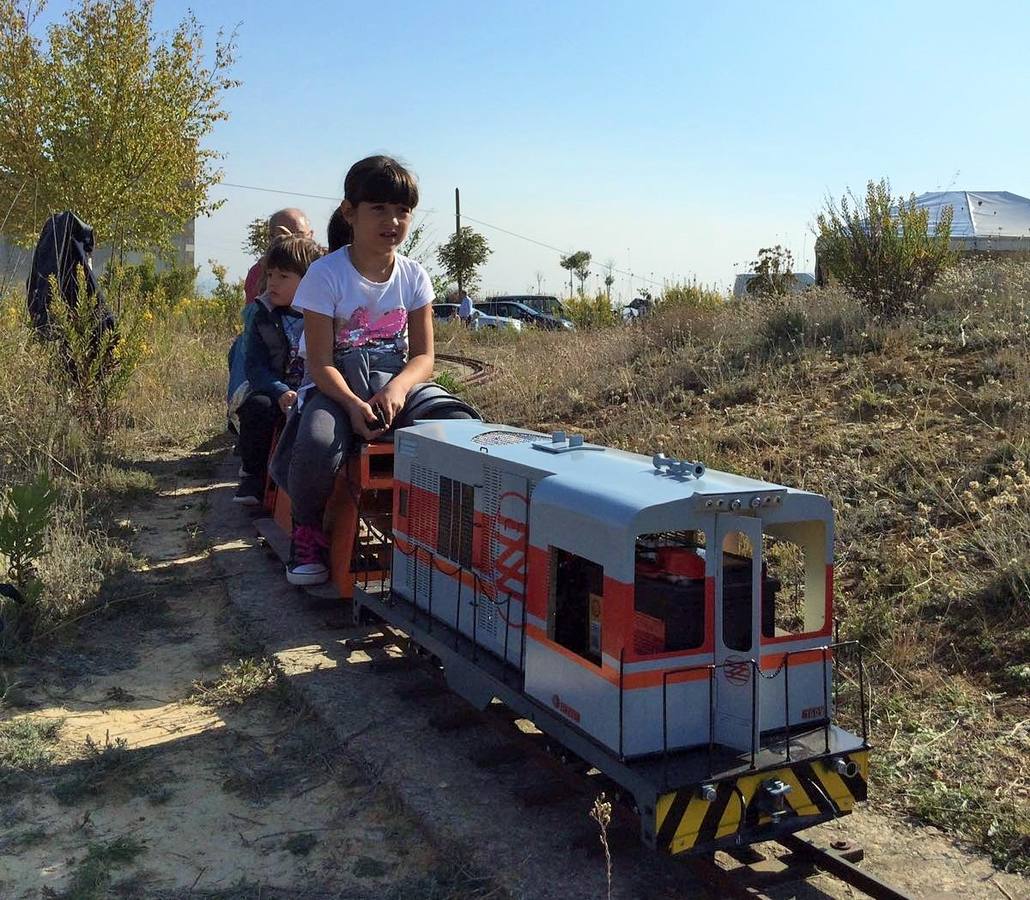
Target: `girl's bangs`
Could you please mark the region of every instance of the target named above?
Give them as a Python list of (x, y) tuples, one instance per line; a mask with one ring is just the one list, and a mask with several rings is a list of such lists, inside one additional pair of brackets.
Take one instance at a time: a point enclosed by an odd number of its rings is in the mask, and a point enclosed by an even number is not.
[(355, 205), (362, 202), (383, 203), (394, 203), (414, 209), (418, 205), (419, 195), (417, 185), (409, 173), (389, 166), (381, 168), (369, 175), (359, 187), (355, 198), (348, 198)]

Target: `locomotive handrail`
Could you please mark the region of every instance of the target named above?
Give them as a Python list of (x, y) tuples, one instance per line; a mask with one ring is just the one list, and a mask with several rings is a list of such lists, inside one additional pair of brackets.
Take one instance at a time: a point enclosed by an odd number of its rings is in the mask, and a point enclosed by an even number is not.
[[(699, 664), (662, 671), (662, 715), (663, 757), (667, 758), (670, 748), (668, 744), (668, 680), (670, 676), (695, 671), (707, 671), (709, 720), (708, 725), (708, 767), (710, 776), (714, 775), (715, 719), (714, 677), (716, 669), (723, 669), (729, 666), (739, 666), (743, 661), (734, 660), (716, 664)], [(750, 767), (753, 771), (756, 767), (758, 745), (755, 726), (758, 699), (757, 694), (757, 687), (760, 670), (756, 659), (745, 660), (752, 670), (751, 684), (752, 688)]]
[(861, 642), (854, 640), (837, 642), (817, 648), (807, 648), (785, 651), (781, 665), (784, 676), (784, 710), (785, 714), (784, 733), (785, 759), (789, 762), (791, 758), (791, 750), (790, 746), (791, 730), (789, 686), (790, 656), (817, 651), (821, 654), (823, 671), (822, 676), (824, 724), (823, 722), (825, 752), (830, 753), (830, 734), (832, 717), (830, 703), (828, 677), (831, 673), (828, 670), (828, 654), (833, 654), (834, 673), (836, 671), (837, 651), (845, 649), (857, 649), (859, 676), (860, 710), (862, 729), (863, 745), (868, 744), (868, 727), (866, 711), (864, 679), (864, 660)]

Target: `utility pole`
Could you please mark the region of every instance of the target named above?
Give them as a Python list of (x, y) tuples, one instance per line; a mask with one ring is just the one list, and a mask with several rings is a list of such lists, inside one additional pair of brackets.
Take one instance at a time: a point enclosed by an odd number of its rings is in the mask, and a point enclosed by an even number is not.
[[(455, 204), (456, 226), (455, 238), (456, 246), (460, 257), (461, 229), (460, 198), (459, 188), (455, 187)], [(463, 271), (459, 268), (457, 275), (457, 286), (460, 300), (463, 289)]]

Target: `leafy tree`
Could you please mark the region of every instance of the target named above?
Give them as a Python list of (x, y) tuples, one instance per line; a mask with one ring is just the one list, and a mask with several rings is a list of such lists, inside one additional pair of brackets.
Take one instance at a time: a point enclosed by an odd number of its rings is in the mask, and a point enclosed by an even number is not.
[(464, 226), (437, 250), (437, 258), (447, 277), (472, 294), (478, 285), (478, 276), (476, 271), (486, 260), (492, 252), (484, 236), (476, 232), (469, 226)]
[(243, 245), (244, 251), (251, 257), (263, 257), (268, 248), (269, 241), (268, 230), (268, 218), (257, 218), (250, 221), (246, 227), (246, 235)]
[(869, 181), (864, 199), (860, 200), (849, 192), (838, 204), (830, 200), (817, 218), (816, 250), (819, 263), (865, 303), (874, 314), (893, 317), (914, 306), (933, 282), (939, 272), (953, 261), (954, 255), (949, 247), (953, 210), (946, 207), (931, 232), (928, 210), (917, 206), (914, 195), (893, 202), (889, 182), (884, 179), (879, 182)]
[(607, 296), (608, 296), (610, 302), (611, 294), (611, 289), (615, 282), (614, 269), (615, 264), (613, 260), (609, 259), (605, 266), (605, 271), (604, 282)]
[(73, 209), (93, 225), (101, 242), (111, 244), (119, 256), (125, 250), (168, 246), (168, 241), (189, 219), (218, 207), (207, 195), (222, 174), (214, 167), (221, 154), (200, 145), (218, 121), (228, 117), (220, 106), (225, 92), (239, 83), (227, 76), (236, 54), (234, 38), (217, 35), (211, 60), (205, 59), (202, 27), (188, 14), (169, 35), (152, 31), (153, 0), (82, 0), (47, 30), (46, 45), (32, 30), (42, 5), (31, 0), (0, 0), (0, 206), (8, 217), (4, 233), (25, 247), (34, 243), (43, 217), (55, 210)]
[(751, 263), (751, 270), (757, 275), (747, 283), (746, 294), (768, 297), (780, 297), (789, 293), (794, 282), (793, 269), (793, 258), (790, 251), (778, 244), (773, 247), (760, 248), (758, 258)]
[(592, 256), (588, 251), (580, 250), (561, 258), (560, 263), (561, 267), (569, 271), (570, 275), (574, 274), (580, 283), (580, 287), (579, 292), (581, 296), (584, 294), (584, 287), (585, 281), (589, 274), (589, 268)]

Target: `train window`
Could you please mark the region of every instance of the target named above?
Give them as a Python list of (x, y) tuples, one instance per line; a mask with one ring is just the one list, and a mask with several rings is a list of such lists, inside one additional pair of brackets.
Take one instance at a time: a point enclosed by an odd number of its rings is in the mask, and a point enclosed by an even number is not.
[(636, 556), (632, 647), (639, 657), (699, 648), (704, 644), (706, 635), (705, 606), (705, 533), (697, 530), (691, 531), (639, 535), (636, 542)]
[(602, 566), (575, 554), (552, 547), (550, 553), (550, 633), (554, 641), (577, 655), (601, 665), (601, 634), (604, 578)]
[(437, 550), (445, 558), (456, 561), (464, 567), (471, 568), (474, 512), (474, 487), (452, 479), (440, 476), (439, 513), (437, 536)]
[(764, 637), (780, 637), (821, 631), (826, 623), (825, 524), (819, 521), (766, 526), (768, 533), (763, 535), (763, 560), (765, 572), (762, 600), (762, 633)]
[(750, 539), (742, 533), (732, 532), (724, 537), (722, 563), (722, 599), (723, 643), (729, 649), (745, 652), (752, 650), (753, 572), (753, 549)]

